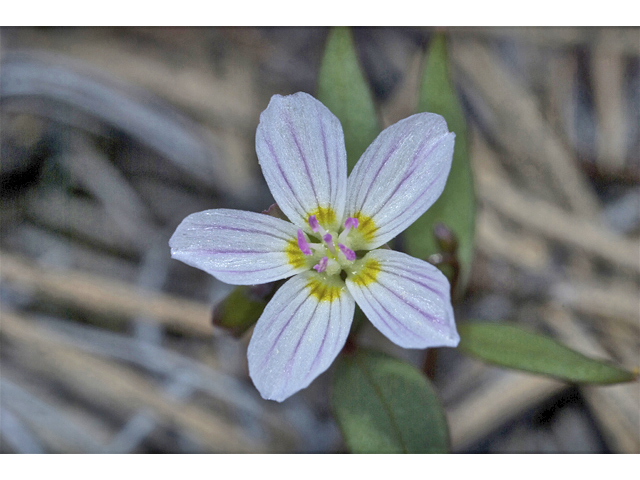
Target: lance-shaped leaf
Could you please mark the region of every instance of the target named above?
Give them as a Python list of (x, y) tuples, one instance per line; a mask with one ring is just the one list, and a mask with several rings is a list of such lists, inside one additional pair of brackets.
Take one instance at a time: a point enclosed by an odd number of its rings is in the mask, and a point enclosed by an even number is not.
[(410, 227), (404, 233), (407, 253), (420, 258), (425, 258), (440, 251), (434, 236), (434, 226), (438, 223), (443, 223), (456, 235), (458, 246), (457, 257), (460, 267), (457, 284), (457, 293), (462, 293), (469, 277), (473, 253), (475, 210), (475, 203), (472, 173), (469, 160), (466, 123), (461, 106), (451, 80), (446, 40), (443, 34), (439, 34), (431, 41), (423, 74), (419, 95), (418, 111), (437, 113), (444, 117), (450, 130), (456, 134), (452, 166), (444, 191), (435, 204)]
[(344, 133), (347, 155), (348, 172), (350, 172), (364, 151), (376, 137), (380, 131), (379, 125), (372, 96), (358, 59), (351, 31), (345, 27), (332, 28), (329, 34), (318, 77), (317, 98), (340, 120)]
[(352, 453), (444, 453), (448, 451), (448, 430), (443, 408), (433, 388), (424, 375), (411, 365), (377, 352), (360, 350), (352, 354), (342, 356), (335, 371), (332, 400), (332, 407), (348, 448)]
[(504, 367), (555, 377), (562, 380), (579, 383), (607, 384), (631, 381), (638, 376), (609, 362), (589, 358), (567, 347), (552, 339), (539, 334), (533, 333), (515, 325), (483, 322), (475, 322), (457, 326), (461, 339), (458, 349), (491, 363)]

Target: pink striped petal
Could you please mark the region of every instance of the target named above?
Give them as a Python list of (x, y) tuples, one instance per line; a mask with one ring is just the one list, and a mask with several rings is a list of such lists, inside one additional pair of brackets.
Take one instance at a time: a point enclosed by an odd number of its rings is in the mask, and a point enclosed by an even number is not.
[(254, 330), (248, 349), (249, 373), (256, 387), (265, 399), (282, 401), (307, 386), (319, 375), (329, 367), (344, 345), (353, 319), (355, 302), (340, 279), (336, 277), (330, 285), (322, 284), (323, 276), (311, 270), (291, 278), (278, 290), (265, 309)]
[(359, 273), (348, 275), (345, 282), (350, 293), (372, 324), (393, 342), (405, 348), (422, 348), (446, 346), (456, 347), (460, 339), (456, 329), (450, 297), (450, 286), (446, 277), (433, 265), (400, 252), (379, 248), (368, 253), (359, 262)]
[(360, 222), (359, 239), (353, 249), (373, 249), (389, 241), (408, 227), (434, 203), (443, 191), (451, 166), (455, 135), (449, 132), (445, 120), (439, 115), (428, 113), (420, 113), (407, 118), (385, 129), (366, 150), (354, 168), (348, 180), (347, 216), (358, 218)]
[(342, 128), (339, 121), (324, 105), (308, 94), (300, 92), (289, 96), (274, 95), (267, 108), (261, 115), (256, 135), (256, 152), (266, 181), (278, 205), (291, 221), (307, 232), (311, 232), (308, 221), (310, 215), (315, 215), (325, 229), (336, 229), (341, 222), (345, 208), (347, 179), (346, 166), (346, 153)]
[(218, 209), (200, 212), (190, 215), (179, 225), (169, 242), (173, 258), (205, 271), (226, 283), (240, 285), (261, 284), (285, 278), (310, 268), (298, 246), (297, 229), (293, 224), (264, 214), (235, 210)]

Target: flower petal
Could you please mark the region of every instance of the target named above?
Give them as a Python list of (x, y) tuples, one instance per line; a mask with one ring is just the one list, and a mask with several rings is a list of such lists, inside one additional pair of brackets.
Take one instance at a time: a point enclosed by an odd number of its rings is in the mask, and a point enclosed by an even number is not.
[(307, 386), (319, 375), (329, 367), (344, 345), (353, 319), (355, 303), (342, 281), (336, 277), (327, 283), (325, 276), (309, 271), (296, 276), (285, 283), (276, 293), (266, 307), (255, 328), (248, 349), (249, 373), (255, 385), (265, 399), (282, 401)]
[(455, 134), (449, 133), (444, 117), (429, 113), (420, 113), (407, 118), (385, 129), (367, 149), (352, 171), (348, 181), (347, 216), (359, 219), (360, 227), (353, 233), (359, 236), (354, 246), (358, 249), (373, 249), (389, 241), (408, 227), (434, 203), (443, 191), (451, 166)]
[(260, 284), (282, 279), (311, 268), (297, 243), (297, 228), (289, 222), (264, 214), (235, 210), (217, 209), (195, 213), (186, 217), (176, 230), (169, 242), (172, 257), (192, 266), (205, 271), (226, 283), (238, 285)]
[(256, 136), (256, 152), (266, 181), (278, 205), (292, 222), (309, 232), (308, 217), (315, 214), (325, 229), (336, 229), (343, 217), (346, 198), (347, 174), (346, 154), (343, 131), (339, 121), (322, 103), (306, 93), (300, 92), (289, 96), (274, 95), (265, 111), (261, 114)]
[(373, 325), (392, 341), (405, 348), (422, 348), (444, 346), (456, 347), (459, 341), (459, 336), (455, 327), (454, 316), (450, 298), (450, 286), (446, 277), (433, 265), (399, 252), (383, 249), (370, 251), (358, 262), (357, 271), (347, 276), (346, 283), (348, 290)]

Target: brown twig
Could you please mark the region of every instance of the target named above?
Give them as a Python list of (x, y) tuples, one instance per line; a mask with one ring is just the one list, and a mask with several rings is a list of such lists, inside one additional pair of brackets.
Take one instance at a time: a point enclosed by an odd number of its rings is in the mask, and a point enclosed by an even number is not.
[(22, 364), (37, 372), (64, 382), (79, 393), (89, 397), (106, 408), (117, 407), (130, 412), (140, 408), (150, 408), (159, 420), (168, 425), (174, 424), (198, 437), (204, 444), (215, 451), (234, 452), (254, 452), (269, 449), (265, 444), (260, 445), (246, 437), (232, 422), (193, 403), (172, 400), (161, 392), (158, 387), (141, 375), (130, 370), (105, 361), (67, 346), (58, 341), (58, 335), (2, 308), (2, 336), (17, 345), (16, 353)]
[(477, 168), (476, 179), (480, 198), (498, 212), (527, 229), (551, 239), (608, 261), (614, 265), (636, 274), (640, 273), (640, 253), (637, 242), (619, 236), (607, 230), (597, 222), (571, 214), (549, 202), (520, 192), (513, 187), (499, 166), (492, 151), (480, 140), (474, 146), (474, 158)]
[(2, 281), (18, 289), (33, 291), (45, 298), (104, 315), (113, 315), (131, 319), (137, 317), (143, 317), (155, 320), (169, 328), (191, 335), (211, 336), (217, 333), (210, 325), (211, 306), (169, 295), (141, 290), (138, 286), (82, 272), (61, 270), (57, 271), (43, 268), (30, 261), (16, 255), (4, 251), (0, 253), (2, 259), (0, 274)]
[(599, 203), (592, 189), (581, 174), (576, 161), (550, 126), (544, 119), (534, 96), (514, 79), (512, 75), (489, 49), (477, 43), (461, 42), (453, 42), (452, 59), (461, 72), (460, 78), (463, 89), (475, 89), (491, 112), (492, 132), (499, 143), (514, 160), (511, 164), (516, 168), (525, 168), (524, 177), (532, 180), (539, 187), (548, 187), (561, 203), (581, 216), (592, 219), (599, 210)]

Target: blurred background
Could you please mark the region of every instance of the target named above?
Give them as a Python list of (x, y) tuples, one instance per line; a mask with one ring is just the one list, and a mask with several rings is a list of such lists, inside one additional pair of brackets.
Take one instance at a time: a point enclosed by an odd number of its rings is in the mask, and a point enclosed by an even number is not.
[[(254, 143), (259, 116), (273, 94), (313, 93), (328, 28), (4, 28), (0, 30), (0, 140), (1, 144), (0, 273), (0, 452), (341, 452), (346, 451), (329, 409), (330, 371), (283, 404), (262, 400), (247, 375), (246, 350), (250, 334), (236, 339), (211, 326), (212, 307), (232, 288), (171, 258), (167, 241), (180, 221), (190, 213), (219, 207), (261, 211), (273, 203), (258, 166)], [(447, 29), (455, 82), (467, 115), (477, 198), (476, 253), (468, 291), (456, 306), (457, 318), (512, 321), (550, 335), (585, 354), (614, 361), (630, 369), (640, 365), (640, 29), (599, 28)], [(637, 382), (609, 387), (570, 386), (552, 379), (490, 367), (449, 348), (440, 350), (434, 380), (448, 414), (453, 452), (640, 452), (640, 386)], [(353, 30), (359, 54), (385, 127), (413, 113), (425, 48), (434, 31), (424, 28), (360, 28)], [(364, 330), (365, 342), (421, 366), (424, 353), (395, 348), (371, 327)]]

